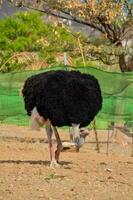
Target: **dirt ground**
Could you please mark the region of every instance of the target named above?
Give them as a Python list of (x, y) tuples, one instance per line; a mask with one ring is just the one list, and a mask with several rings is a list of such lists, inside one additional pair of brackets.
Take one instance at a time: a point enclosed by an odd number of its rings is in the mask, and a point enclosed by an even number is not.
[[(118, 133), (116, 138), (111, 135), (109, 146), (109, 156), (106, 155), (107, 139), (107, 131), (98, 131), (100, 144), (101, 153), (97, 153), (94, 134), (92, 131), (85, 144), (81, 149), (79, 153), (73, 152), (62, 152), (60, 160), (60, 168), (53, 169), (49, 167), (49, 155), (46, 135), (44, 129), (39, 132), (33, 131), (26, 127), (8, 126), (0, 125), (0, 200), (57, 200), (112, 200), (133, 200), (133, 157), (131, 157), (131, 138), (124, 135), (125, 134)], [(68, 130), (61, 129), (59, 130), (62, 140), (69, 140)]]

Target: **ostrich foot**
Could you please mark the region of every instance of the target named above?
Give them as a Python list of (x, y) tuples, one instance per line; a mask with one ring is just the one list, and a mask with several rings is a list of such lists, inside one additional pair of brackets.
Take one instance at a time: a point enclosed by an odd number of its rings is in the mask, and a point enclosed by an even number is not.
[(56, 160), (52, 160), (50, 164), (50, 167), (53, 168), (59, 168), (60, 166), (57, 162)]

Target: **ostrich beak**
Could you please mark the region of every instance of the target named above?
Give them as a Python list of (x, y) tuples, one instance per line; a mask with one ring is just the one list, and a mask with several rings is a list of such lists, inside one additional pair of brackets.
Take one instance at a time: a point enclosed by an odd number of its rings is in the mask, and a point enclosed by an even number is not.
[(85, 139), (89, 134), (89, 130), (86, 128), (81, 128), (80, 131), (80, 136), (84, 138)]

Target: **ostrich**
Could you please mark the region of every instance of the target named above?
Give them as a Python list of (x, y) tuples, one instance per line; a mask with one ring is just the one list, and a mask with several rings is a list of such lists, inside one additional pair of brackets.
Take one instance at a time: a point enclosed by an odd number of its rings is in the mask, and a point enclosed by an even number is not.
[[(59, 156), (62, 149), (63, 148), (61, 140), (56, 127), (71, 126), (71, 128), (77, 152), (83, 144), (86, 135), (81, 133), (80, 128), (87, 126), (94, 118), (100, 110), (102, 106), (102, 99), (100, 87), (98, 82), (96, 78), (90, 75), (76, 71), (67, 71), (59, 70), (57, 71), (50, 71), (41, 73), (30, 77), (25, 81), (24, 86), (22, 90), (22, 94), (24, 98), (25, 108), (27, 113), (30, 117), (31, 127), (37, 130), (42, 126), (45, 125), (47, 134), (50, 154), (51, 166), (56, 166), (59, 162)], [(54, 152), (52, 141), (52, 133), (54, 132), (57, 142), (57, 150)]]

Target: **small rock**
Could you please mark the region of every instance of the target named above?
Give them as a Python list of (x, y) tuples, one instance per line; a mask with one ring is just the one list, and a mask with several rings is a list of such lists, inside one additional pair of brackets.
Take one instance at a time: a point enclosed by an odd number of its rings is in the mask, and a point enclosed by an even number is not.
[(104, 162), (100, 162), (100, 165), (106, 165), (108, 164)]
[(85, 174), (89, 173), (87, 172), (89, 171), (84, 171)]
[(23, 179), (20, 175), (17, 179), (17, 181), (21, 181)]
[(40, 195), (39, 198), (44, 198), (45, 200), (45, 196), (44, 195)]
[(74, 191), (74, 188), (71, 188), (71, 191)]
[(113, 170), (109, 168), (108, 168), (106, 169), (105, 170), (105, 171), (110, 172), (114, 171)]
[(111, 176), (109, 176), (108, 179), (115, 179)]

